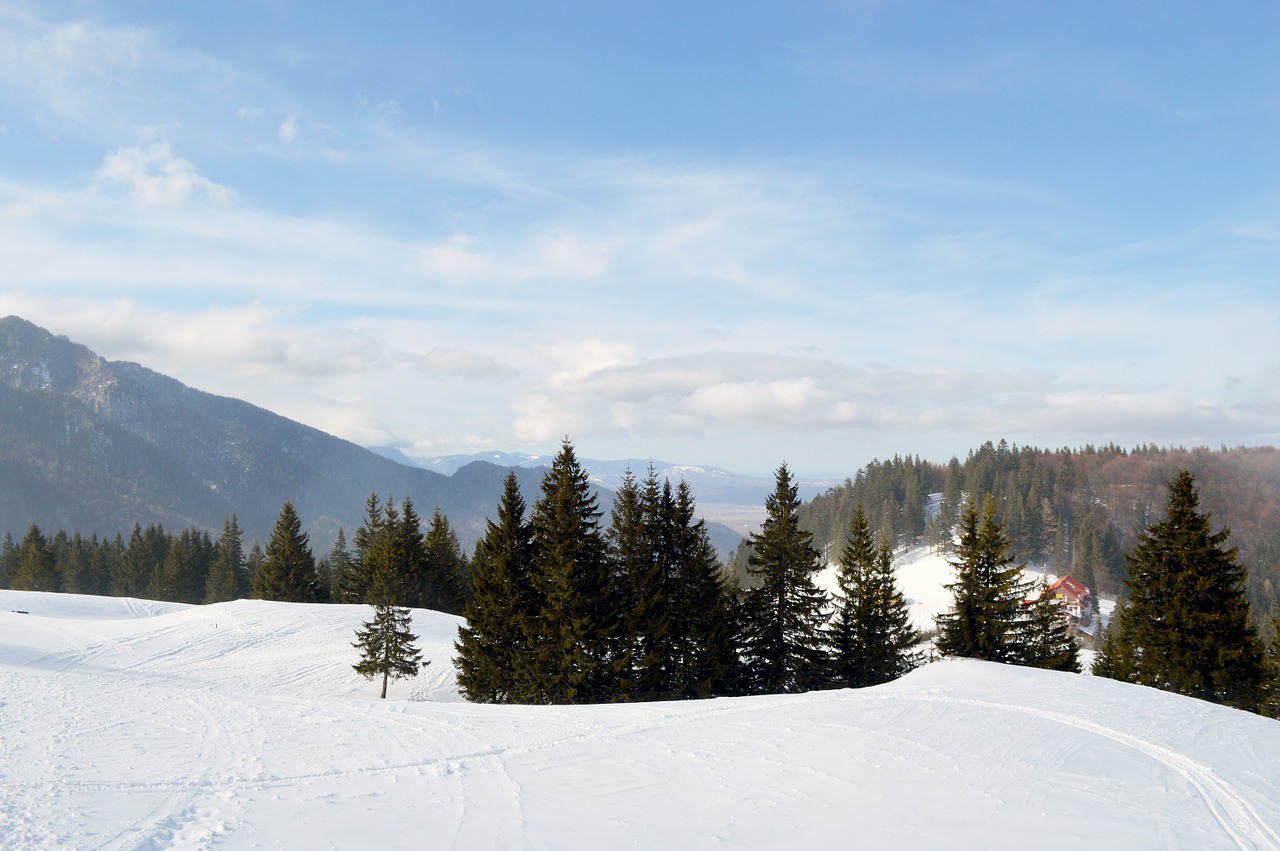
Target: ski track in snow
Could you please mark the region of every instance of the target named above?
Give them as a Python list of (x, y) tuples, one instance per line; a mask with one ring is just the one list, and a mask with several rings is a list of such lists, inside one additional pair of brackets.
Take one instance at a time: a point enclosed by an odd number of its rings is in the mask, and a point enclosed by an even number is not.
[(1138, 751), (1178, 773), (1198, 794), (1216, 821), (1241, 851), (1280, 851), (1280, 835), (1267, 824), (1260, 814), (1209, 766), (1153, 742), (1092, 721), (1061, 713), (1026, 706), (955, 697), (902, 695), (907, 699), (923, 702), (937, 702), (1011, 712), (1042, 719), (1098, 735)]

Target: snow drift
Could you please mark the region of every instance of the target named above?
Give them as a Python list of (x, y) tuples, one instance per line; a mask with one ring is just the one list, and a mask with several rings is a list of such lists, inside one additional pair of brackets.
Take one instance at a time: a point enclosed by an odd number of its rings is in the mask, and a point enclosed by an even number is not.
[(352, 671), (354, 631), (369, 608), (242, 601), (200, 608), (132, 600), (0, 591), (0, 848), (808, 848), (1280, 848), (1280, 723), (1175, 695), (1089, 677), (958, 661), (931, 664), (894, 683), (872, 689), (678, 703), (571, 707), (491, 707), (459, 702), (450, 661), (458, 619), (418, 610), (414, 623), (430, 667), (417, 679), (394, 684), (387, 702)]

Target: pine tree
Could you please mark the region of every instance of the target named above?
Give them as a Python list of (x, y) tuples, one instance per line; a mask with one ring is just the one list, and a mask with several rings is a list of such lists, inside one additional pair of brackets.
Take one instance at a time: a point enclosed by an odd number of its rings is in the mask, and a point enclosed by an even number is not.
[(316, 569), (314, 557), (309, 545), (309, 536), (301, 530), (301, 522), (291, 502), (286, 500), (265, 551), (265, 557), (253, 580), (253, 596), (258, 599), (292, 602), (324, 602), (323, 587)]
[(248, 589), (245, 560), (243, 549), (243, 534), (239, 527), (237, 518), (234, 514), (225, 520), (223, 530), (216, 545), (214, 558), (211, 564), (205, 586), (204, 603), (226, 602), (242, 598)]
[(857, 503), (848, 538), (838, 560), (836, 613), (830, 628), (831, 662), (831, 679), (837, 686), (862, 687), (887, 682), (905, 674), (921, 662), (914, 648), (920, 641), (919, 633), (911, 626), (908, 606), (897, 586), (891, 551), (887, 544), (875, 545), (862, 505)]
[(1070, 632), (1068, 623), (1060, 607), (1048, 590), (1047, 583), (1042, 579), (1039, 588), (1039, 594), (1026, 613), (1026, 622), (1023, 654), (1020, 663), (1032, 667), (1078, 673), (1082, 670), (1079, 655), (1079, 647)]
[(427, 532), (423, 541), (424, 585), (424, 607), (455, 615), (463, 614), (469, 594), (470, 566), (463, 552), (458, 538), (447, 518), (437, 506), (428, 524)]
[(12, 578), (12, 587), (17, 590), (36, 591), (57, 591), (59, 579), (55, 567), (54, 556), (47, 538), (36, 524), (32, 523), (19, 547), (17, 565)]
[[(376, 493), (371, 493), (365, 502), (366, 515), (363, 525), (356, 530), (354, 537), (355, 552), (348, 569), (339, 579), (340, 601), (350, 603), (362, 603), (366, 601), (369, 589), (376, 568), (377, 552), (385, 543), (383, 535), (386, 519), (380, 499)], [(388, 508), (394, 508), (388, 499)]]
[(542, 481), (541, 496), (532, 513), (535, 569), (532, 581), (539, 595), (541, 608), (529, 625), (530, 660), (518, 672), (523, 693), (536, 695), (535, 702), (553, 704), (606, 702), (615, 696), (622, 662), (613, 655), (619, 618), (613, 595), (607, 545), (600, 528), (601, 513), (587, 475), (579, 463), (567, 438)]
[(152, 599), (188, 603), (199, 603), (203, 598), (214, 547), (206, 532), (194, 529), (185, 531), (172, 539), (166, 549), (164, 560), (158, 568), (152, 572), (148, 587), (148, 597)]
[(661, 505), (670, 507), (669, 561), (674, 565), (674, 597), (670, 613), (666, 619), (669, 639), (676, 649), (670, 696), (689, 699), (736, 693), (742, 675), (738, 652), (738, 634), (733, 597), (726, 584), (718, 555), (703, 521), (697, 518), (693, 497), (686, 483), (682, 480), (676, 488), (674, 500), (664, 498)]
[(1024, 619), (1022, 603), (1030, 586), (1024, 579), (1022, 567), (1014, 564), (1010, 543), (996, 517), (994, 500), (989, 495), (984, 499), (981, 523), (974, 500), (970, 499), (963, 510), (953, 566), (957, 572), (957, 580), (947, 586), (953, 595), (953, 609), (938, 616), (939, 632), (936, 649), (944, 655), (1018, 664), (1024, 657)]
[(0, 545), (0, 588), (11, 588), (12, 577), (16, 574), (19, 558), (19, 550), (11, 532), (6, 532)]
[(1098, 635), (1091, 672), (1095, 676), (1121, 680), (1130, 680), (1132, 676), (1131, 653), (1129, 649), (1121, 645), (1119, 625), (1122, 619), (1123, 602), (1118, 600), (1105, 627)]
[(752, 551), (747, 568), (755, 584), (746, 591), (743, 602), (743, 651), (747, 689), (754, 693), (794, 693), (816, 688), (823, 684), (826, 663), (823, 629), (828, 597), (813, 581), (821, 569), (820, 554), (812, 545), (812, 535), (799, 529), (797, 511), (800, 505), (797, 488), (785, 463), (777, 469), (775, 491), (766, 498), (766, 518), (760, 531), (750, 536)]
[(1245, 592), (1246, 571), (1239, 561), (1237, 548), (1225, 546), (1230, 530), (1210, 531), (1210, 514), (1199, 512), (1199, 497), (1191, 473), (1181, 469), (1171, 482), (1166, 518), (1143, 531), (1133, 554), (1129, 556), (1128, 601), (1117, 623), (1117, 651), (1125, 654), (1116, 667), (1122, 679), (1256, 712), (1262, 702), (1266, 675), (1264, 650), (1253, 625)]
[(665, 563), (660, 563), (656, 538), (659, 534), (657, 512), (660, 490), (656, 474), (651, 465), (643, 489), (629, 468), (614, 495), (610, 525), (607, 531), (612, 577), (620, 620), (615, 637), (614, 657), (620, 660), (619, 685), (621, 696), (636, 700), (657, 700), (669, 686), (665, 678), (671, 662), (666, 626), (668, 610), (668, 574)]
[(334, 545), (318, 566), (318, 570), (324, 583), (329, 591), (330, 598), (336, 601), (344, 600), (343, 589), (343, 579), (348, 577), (352, 569), (353, 561), (351, 554), (347, 547), (344, 529), (340, 526)]
[(150, 582), (151, 574), (163, 564), (168, 546), (168, 537), (161, 526), (153, 524), (143, 530), (139, 524), (135, 523), (122, 558), (114, 565), (116, 569), (111, 578), (111, 592), (114, 596), (141, 597), (145, 595)]
[(506, 476), (503, 494), (497, 510), (497, 521), (488, 520), (485, 535), (477, 544), (471, 577), (471, 598), (465, 608), (466, 624), (459, 627), (455, 661), (459, 687), (469, 701), (485, 703), (532, 702), (536, 696), (523, 694), (518, 690), (516, 667), (531, 654), (526, 637), (527, 626), (539, 611), (538, 599), (531, 582), (533, 567), (533, 531), (525, 516), (526, 507), (514, 471)]
[(90, 544), (83, 539), (78, 531), (71, 538), (66, 560), (61, 569), (60, 587), (64, 593), (90, 594), (97, 593), (93, 575), (92, 552)]
[(357, 639), (352, 645), (361, 651), (361, 660), (353, 666), (356, 672), (367, 679), (382, 675), (381, 699), (385, 699), (389, 680), (416, 676), (427, 663), (421, 662), (421, 651), (416, 647), (417, 636), (411, 633), (412, 620), (410, 609), (382, 604), (374, 604), (374, 618), (364, 623), (356, 633)]

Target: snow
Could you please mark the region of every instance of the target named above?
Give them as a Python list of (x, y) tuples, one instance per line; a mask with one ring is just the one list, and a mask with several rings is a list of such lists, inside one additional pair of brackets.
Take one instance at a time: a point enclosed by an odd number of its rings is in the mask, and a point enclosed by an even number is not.
[(393, 683), (388, 701), (376, 700), (377, 686), (354, 675), (353, 634), (368, 608), (243, 601), (199, 608), (132, 600), (0, 591), (0, 848), (808, 848), (1280, 848), (1280, 723), (1157, 691), (1094, 678), (959, 660), (931, 664), (892, 684), (864, 690), (673, 703), (571, 707), (493, 707), (460, 703), (453, 684), (450, 657), (458, 620), (417, 610), (414, 623), (431, 666), (418, 679)]

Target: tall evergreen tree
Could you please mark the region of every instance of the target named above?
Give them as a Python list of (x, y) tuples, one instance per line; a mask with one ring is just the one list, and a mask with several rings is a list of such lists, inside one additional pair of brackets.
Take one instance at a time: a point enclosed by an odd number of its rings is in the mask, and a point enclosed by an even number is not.
[(12, 579), (12, 587), (17, 590), (38, 591), (57, 591), (59, 579), (55, 567), (54, 555), (47, 538), (36, 524), (32, 523), (23, 539), (18, 551), (17, 566)]
[(997, 520), (994, 500), (989, 495), (984, 499), (981, 522), (974, 502), (971, 498), (963, 509), (953, 565), (957, 572), (957, 580), (947, 586), (953, 596), (953, 609), (938, 616), (939, 632), (936, 649), (944, 655), (1018, 664), (1024, 659), (1024, 617), (1022, 604), (1030, 587), (1023, 577), (1023, 567), (1014, 564), (1009, 541), (1001, 523)]
[(140, 525), (135, 523), (122, 558), (114, 565), (116, 569), (111, 578), (111, 591), (114, 596), (141, 597), (145, 595), (150, 582), (151, 574), (163, 564), (168, 544), (168, 538), (161, 525), (151, 524), (144, 531)]
[(424, 590), (424, 607), (456, 615), (462, 614), (470, 594), (469, 583), (470, 566), (457, 536), (447, 518), (437, 505), (429, 522), (423, 542), (423, 555), (425, 583)]
[(1245, 591), (1246, 570), (1239, 561), (1237, 549), (1226, 545), (1230, 530), (1210, 531), (1210, 514), (1199, 512), (1199, 498), (1192, 474), (1181, 469), (1170, 483), (1166, 518), (1142, 531), (1133, 554), (1129, 556), (1128, 600), (1117, 621), (1116, 652), (1123, 655), (1114, 666), (1122, 679), (1256, 712), (1263, 700), (1266, 673), (1263, 646), (1252, 623)]
[(253, 597), (260, 599), (293, 602), (324, 602), (323, 587), (316, 569), (314, 556), (309, 545), (309, 536), (301, 530), (301, 521), (292, 503), (286, 500), (265, 550), (263, 563), (253, 578)]
[(670, 696), (685, 699), (736, 693), (741, 679), (741, 668), (738, 653), (738, 628), (734, 600), (726, 584), (719, 558), (703, 520), (697, 518), (692, 492), (682, 480), (676, 488), (674, 501), (665, 497), (660, 504), (670, 507), (669, 537), (670, 561), (674, 566), (673, 597), (670, 614), (666, 619), (669, 638), (676, 650)]
[(766, 518), (760, 531), (750, 536), (752, 551), (747, 567), (754, 584), (746, 591), (743, 602), (743, 650), (747, 688), (755, 693), (789, 693), (815, 689), (823, 683), (826, 664), (823, 629), (828, 601), (827, 595), (815, 584), (814, 578), (821, 569), (820, 553), (812, 546), (812, 534), (799, 529), (797, 511), (801, 502), (785, 462), (776, 471), (775, 491), (766, 498)]
[(908, 606), (897, 586), (891, 551), (887, 544), (876, 546), (861, 503), (856, 506), (848, 538), (838, 560), (836, 613), (830, 627), (831, 679), (837, 686), (862, 687), (887, 682), (905, 674), (921, 662), (914, 648), (920, 641), (919, 633), (911, 626)]
[(469, 701), (485, 703), (533, 702), (535, 696), (521, 693), (517, 687), (516, 668), (530, 653), (525, 628), (540, 610), (531, 580), (533, 565), (533, 536), (516, 476), (512, 470), (506, 477), (496, 521), (487, 521), (485, 536), (477, 543), (471, 577), (471, 598), (465, 609), (466, 623), (459, 628), (455, 660), (459, 687)]
[(373, 620), (364, 622), (356, 634), (357, 639), (352, 645), (361, 651), (361, 660), (352, 666), (356, 672), (368, 680), (381, 675), (382, 681), (380, 698), (385, 700), (389, 680), (416, 676), (425, 664), (421, 660), (421, 651), (416, 647), (417, 636), (411, 632), (412, 622), (410, 609), (383, 604), (375, 604)]
[(324, 583), (329, 591), (330, 598), (336, 601), (344, 601), (343, 582), (344, 578), (348, 577), (352, 569), (353, 561), (351, 553), (348, 549), (344, 529), (340, 526), (334, 545), (318, 565), (318, 570)]
[(0, 543), (0, 588), (11, 588), (12, 577), (16, 574), (18, 563), (18, 547), (11, 532), (5, 532), (2, 543)]
[(384, 534), (388, 536), (387, 547), (382, 550), (387, 563), (380, 566), (394, 577), (399, 589), (393, 600), (397, 605), (414, 608), (436, 608), (434, 598), (436, 582), (429, 561), (421, 519), (411, 498), (405, 496), (398, 511), (388, 501)]
[(567, 437), (542, 482), (541, 495), (532, 512), (535, 569), (532, 581), (540, 598), (541, 609), (529, 624), (530, 663), (518, 672), (528, 693), (537, 693), (537, 702), (554, 704), (607, 702), (615, 696), (622, 661), (613, 656), (618, 619), (610, 575), (607, 545), (600, 527), (601, 512), (586, 475)]
[(206, 531), (189, 529), (172, 538), (165, 550), (165, 558), (158, 568), (152, 572), (148, 587), (148, 598), (187, 603), (199, 603), (203, 598), (214, 547)]
[(613, 655), (620, 660), (619, 682), (620, 696), (640, 700), (657, 699), (666, 684), (660, 681), (670, 662), (666, 641), (667, 589), (665, 564), (659, 563), (658, 533), (656, 511), (660, 493), (656, 474), (651, 466), (643, 488), (629, 468), (616, 489), (607, 532), (613, 584), (620, 620), (615, 634), (616, 644)]
[[(342, 603), (365, 603), (374, 573), (378, 566), (379, 551), (385, 544), (384, 532), (387, 521), (381, 501), (376, 493), (371, 493), (365, 504), (365, 519), (363, 525), (356, 529), (354, 536), (354, 555), (347, 572), (339, 578)], [(388, 507), (394, 509), (389, 499)]]
[(245, 557), (243, 550), (243, 534), (238, 524), (238, 518), (234, 514), (224, 521), (224, 526), (215, 548), (215, 552), (205, 584), (204, 603), (226, 602), (241, 598), (248, 591)]
[(61, 571), (60, 586), (63, 593), (92, 594), (97, 593), (96, 582), (93, 574), (92, 547), (90, 543), (84, 540), (80, 533), (76, 532), (71, 538), (66, 559)]

